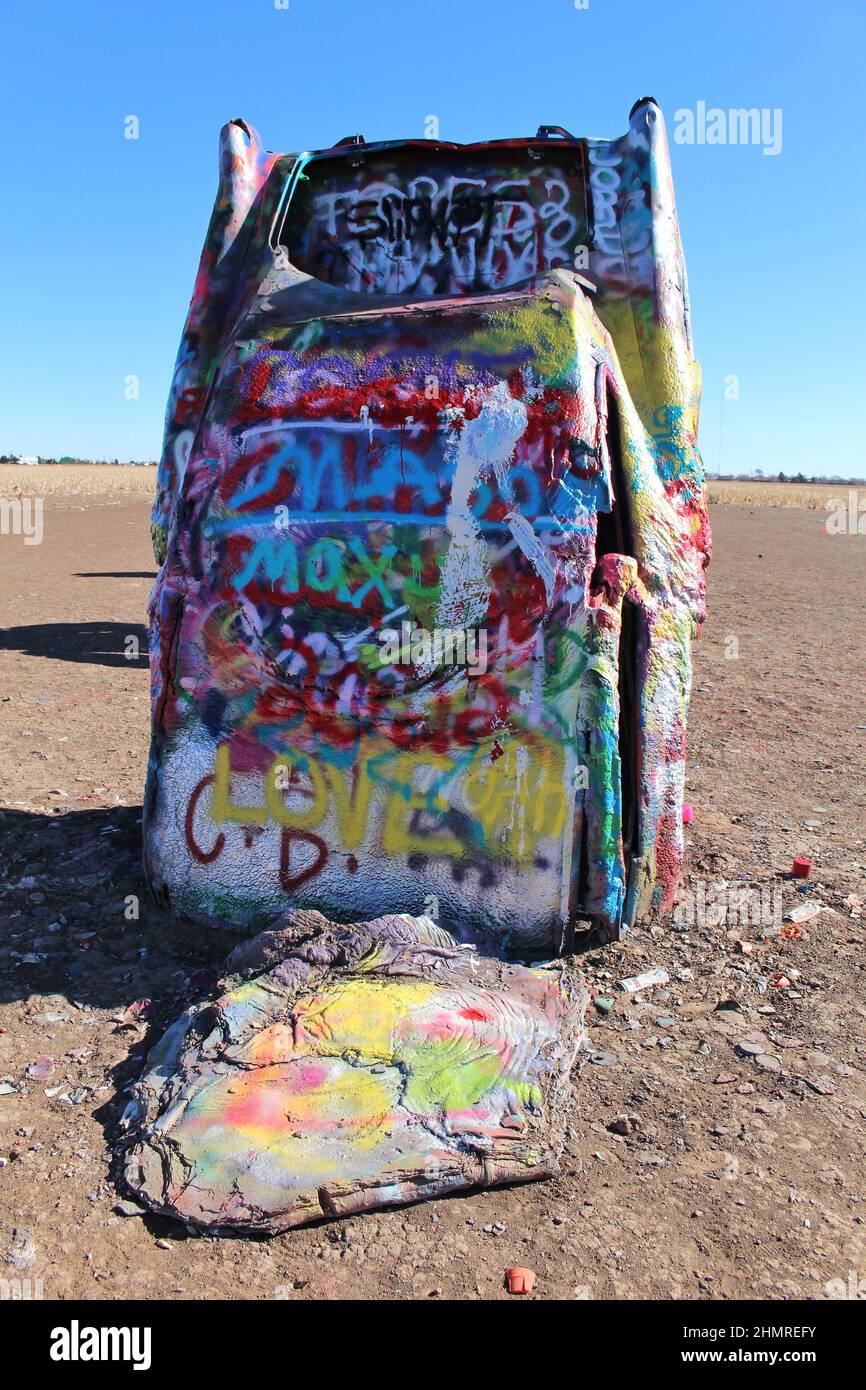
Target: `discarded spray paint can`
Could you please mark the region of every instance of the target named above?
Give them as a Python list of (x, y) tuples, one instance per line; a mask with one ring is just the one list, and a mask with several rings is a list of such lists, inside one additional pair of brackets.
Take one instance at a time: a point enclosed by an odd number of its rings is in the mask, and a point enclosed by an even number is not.
[(811, 920), (818, 916), (823, 910), (822, 905), (812, 902), (805, 902), (793, 908), (786, 913), (786, 920), (791, 923), (798, 924)]
[(624, 979), (619, 982), (619, 988), (625, 992), (634, 993), (659, 985), (668, 984), (670, 977), (668, 972), (662, 968), (654, 968), (635, 976)]
[(684, 803), (682, 809), (682, 820), (683, 824), (688, 824), (692, 822), (694, 818), (694, 806), (688, 803)]

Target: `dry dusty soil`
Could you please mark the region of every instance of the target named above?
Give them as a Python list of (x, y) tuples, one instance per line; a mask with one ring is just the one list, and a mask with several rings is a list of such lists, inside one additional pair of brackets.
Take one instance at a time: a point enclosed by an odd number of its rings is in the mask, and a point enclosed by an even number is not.
[[(694, 804), (686, 887), (751, 886), (781, 891), (782, 909), (813, 902), (824, 909), (798, 931), (774, 932), (771, 910), (762, 925), (675, 923), (580, 957), (576, 964), (600, 990), (603, 1004), (590, 1006), (589, 1048), (573, 1075), (568, 1146), (559, 1180), (318, 1225), (269, 1240), (194, 1238), (164, 1219), (119, 1213), (112, 1157), (124, 1092), (161, 1029), (212, 988), (232, 939), (180, 926), (150, 904), (139, 866), (140, 811), (148, 732), (147, 658), (129, 656), (128, 637), (144, 642), (145, 606), (153, 574), (146, 499), (59, 497), (46, 500), (44, 543), (25, 547), (22, 536), (0, 536), (0, 723), (2, 730), (0, 897), (0, 1278), (41, 1280), (45, 1298), (504, 1298), (503, 1270), (516, 1263), (536, 1270), (538, 1299), (823, 1298), (866, 1294), (864, 1135), (864, 936), (866, 932), (866, 726), (864, 640), (866, 537), (826, 535), (822, 511), (717, 506), (708, 626), (696, 648), (688, 800)], [(613, 988), (619, 979), (656, 964), (668, 968), (671, 984), (630, 999)], [(815, 865), (804, 891), (787, 875), (794, 854), (809, 854)], [(127, 1009), (142, 998), (154, 1001), (150, 1018)], [(138, 921), (124, 917), (130, 894), (141, 899)]]

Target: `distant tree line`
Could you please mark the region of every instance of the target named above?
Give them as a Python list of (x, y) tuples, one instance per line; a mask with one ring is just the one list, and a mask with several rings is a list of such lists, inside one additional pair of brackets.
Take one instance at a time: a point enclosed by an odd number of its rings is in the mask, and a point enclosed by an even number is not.
[(706, 478), (711, 481), (734, 481), (754, 483), (783, 484), (788, 483), (802, 485), (825, 485), (829, 483), (854, 486), (863, 486), (866, 481), (861, 477), (846, 477), (839, 475), (808, 476), (801, 472), (789, 475), (782, 471), (777, 474), (766, 474), (762, 472), (731, 474), (706, 471)]
[[(38, 463), (50, 465), (61, 464), (86, 464), (132, 466), (157, 467), (157, 460), (129, 460), (122, 464), (120, 460), (116, 458), (111, 460), (103, 459), (93, 459), (70, 456), (65, 456), (58, 458), (38, 456)], [(10, 454), (2, 454), (0, 458), (0, 464), (20, 464), (26, 456)]]

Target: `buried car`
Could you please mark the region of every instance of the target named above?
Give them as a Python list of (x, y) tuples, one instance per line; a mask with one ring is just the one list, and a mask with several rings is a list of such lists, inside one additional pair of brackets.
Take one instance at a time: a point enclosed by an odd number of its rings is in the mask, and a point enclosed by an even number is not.
[(192, 920), (252, 934), (253, 978), (229, 977), (218, 1000), (188, 1011), (155, 1049), (127, 1112), (127, 1181), (147, 1203), (198, 1228), (276, 1230), (322, 1216), (556, 1171), (564, 1096), (587, 997), (564, 958), (582, 931), (608, 938), (673, 906), (680, 870), (691, 641), (702, 623), (710, 540), (697, 435), (700, 385), (664, 127), (657, 104), (640, 100), (619, 140), (578, 139), (556, 126), (530, 137), (463, 146), (434, 140), (366, 144), (360, 136), (299, 156), (268, 153), (243, 121), (223, 129), (219, 188), (172, 385), (152, 530), (160, 570), (151, 601), (152, 740), (144, 818), (146, 872), (157, 898)]
[(429, 140), (365, 145), (360, 137), (299, 157), (269, 154), (241, 121), (223, 129), (220, 184), (172, 386), (152, 531), (161, 568), (152, 599), (153, 733), (145, 811), (146, 866), (155, 892), (185, 915), (242, 930), (263, 929), (297, 906), (345, 920), (387, 912), (432, 913), (459, 930), (491, 930), (508, 948), (543, 955), (566, 949), (577, 929), (592, 923), (611, 933), (672, 906), (683, 853), (681, 820), (691, 640), (704, 617), (704, 574), (710, 543), (697, 436), (699, 382), (663, 120), (654, 101), (641, 100), (620, 140), (579, 140), (552, 126), (532, 138), (463, 146)]

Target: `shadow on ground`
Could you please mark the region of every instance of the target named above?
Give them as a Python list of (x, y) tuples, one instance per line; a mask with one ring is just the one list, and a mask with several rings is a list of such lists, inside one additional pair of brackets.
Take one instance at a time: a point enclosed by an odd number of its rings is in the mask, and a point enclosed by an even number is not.
[[(119, 1121), (127, 1102), (127, 1087), (140, 1076), (149, 1049), (188, 1006), (209, 997), (218, 982), (226, 955), (237, 940), (226, 933), (185, 924), (155, 904), (145, 884), (141, 859), (141, 805), (43, 815), (15, 809), (0, 810), (0, 1003), (18, 1004), (22, 1010), (10, 1027), (27, 1057), (33, 1019), (55, 1010), (65, 1037), (86, 1045), (83, 1057), (97, 1044), (104, 1053), (113, 1034), (121, 1056), (102, 1073), (104, 1100), (93, 1112), (112, 1148), (120, 1138)], [(91, 1092), (70, 1082), (64, 1087), (72, 1105), (90, 1104)], [(146, 1218), (154, 1234), (178, 1233), (177, 1224), (155, 1216)], [(116, 1153), (111, 1167), (121, 1188), (120, 1156)], [(68, 1051), (62, 1065), (70, 1067)]]
[[(0, 631), (0, 650), (17, 650), (27, 655), (92, 664), (140, 669), (149, 666), (147, 629), (141, 624), (105, 621), (81, 623), (51, 623), (13, 627)], [(135, 654), (126, 656), (128, 649)]]
[(141, 858), (141, 806), (122, 806), (47, 815), (12, 809), (0, 810), (0, 1001), (25, 1000), (34, 995), (62, 995), (75, 1007), (117, 1009), (144, 998), (153, 1000), (152, 1017), (166, 1024), (215, 982), (226, 955), (237, 940), (229, 933), (185, 923), (155, 903), (145, 883)]

